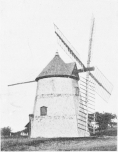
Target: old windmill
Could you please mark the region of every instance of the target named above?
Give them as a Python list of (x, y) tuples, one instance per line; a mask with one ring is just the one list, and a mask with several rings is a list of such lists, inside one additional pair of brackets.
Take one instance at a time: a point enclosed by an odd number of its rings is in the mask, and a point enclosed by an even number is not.
[[(8, 86), (10, 86), (27, 83), (36, 82), (37, 80), (37, 91), (35, 99), (33, 114), (29, 115), (30, 123), (30, 137), (60, 137), (78, 137), (89, 136), (90, 134), (89, 124), (93, 117), (91, 114), (93, 114), (95, 109), (94, 105), (95, 103), (94, 99), (95, 83), (96, 85), (96, 92), (106, 101), (111, 93), (112, 87), (110, 83), (104, 77), (101, 73), (97, 71), (100, 77), (90, 72), (94, 70), (94, 67), (90, 67), (91, 49), (92, 37), (93, 33), (94, 21), (93, 19), (89, 49), (87, 67), (84, 65), (78, 57), (73, 48), (55, 24), (55, 33), (57, 37), (59, 45), (64, 46), (66, 51), (74, 58), (76, 62), (72, 63), (65, 63), (60, 57), (57, 52), (55, 56), (47, 66), (43, 70), (34, 81), (12, 84)], [(87, 72), (86, 78), (79, 77), (78, 73), (82, 72)], [(76, 63), (79, 63), (83, 69), (77, 69)], [(79, 84), (77, 83), (80, 78)]]
[[(92, 40), (93, 36), (94, 26), (95, 19), (93, 18), (92, 20), (90, 38), (89, 42), (88, 57), (87, 62), (87, 66), (85, 66), (78, 56), (78, 53), (74, 48), (69, 42), (56, 25), (54, 23), (56, 38), (57, 36), (57, 41), (61, 48), (75, 61), (83, 68), (78, 70), (78, 73), (85, 72), (86, 72), (86, 78), (82, 77), (80, 77), (79, 87), (80, 89), (80, 102), (84, 105), (84, 109), (86, 120), (84, 124), (84, 125), (80, 123), (78, 124), (81, 129), (85, 129), (90, 132), (91, 128), (89, 125), (89, 122), (94, 121), (95, 121), (95, 115), (92, 115), (93, 112), (94, 114), (95, 108), (95, 93), (97, 93), (103, 100), (108, 101), (109, 98), (111, 94), (113, 87), (112, 85), (100, 71), (98, 68), (90, 67), (91, 57)], [(95, 131), (94, 129), (93, 131)], [(95, 72), (92, 72), (93, 71)]]

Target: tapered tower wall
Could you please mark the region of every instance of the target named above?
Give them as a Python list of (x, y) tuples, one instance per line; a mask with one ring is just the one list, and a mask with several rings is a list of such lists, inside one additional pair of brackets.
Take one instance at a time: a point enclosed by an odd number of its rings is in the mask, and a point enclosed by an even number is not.
[[(75, 79), (64, 77), (51, 77), (49, 78), (39, 79), (37, 83), (37, 89), (35, 102), (34, 107), (34, 112), (33, 110), (34, 117), (31, 122), (31, 138), (42, 137), (50, 137), (48, 138), (55, 137), (81, 137), (86, 136), (86, 132), (84, 130), (80, 130), (78, 127), (78, 122), (79, 106), (79, 90), (78, 81)], [(47, 112), (45, 116), (41, 116), (41, 107), (45, 107), (47, 108)]]

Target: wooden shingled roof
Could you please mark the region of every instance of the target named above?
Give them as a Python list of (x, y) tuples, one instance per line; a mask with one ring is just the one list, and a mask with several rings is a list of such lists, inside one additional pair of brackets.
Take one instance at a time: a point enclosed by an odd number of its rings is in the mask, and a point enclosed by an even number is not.
[(40, 79), (50, 77), (69, 77), (79, 80), (79, 76), (78, 75), (75, 71), (76, 68), (77, 70), (76, 64), (75, 62), (71, 63), (65, 63), (60, 57), (58, 53), (57, 52), (55, 56), (49, 63), (38, 76), (35, 80), (38, 81)]

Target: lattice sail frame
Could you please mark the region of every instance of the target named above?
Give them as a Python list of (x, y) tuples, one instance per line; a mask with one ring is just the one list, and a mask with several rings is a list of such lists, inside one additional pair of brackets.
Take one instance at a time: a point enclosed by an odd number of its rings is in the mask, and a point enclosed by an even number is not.
[[(92, 81), (96, 84), (95, 87), (96, 87), (95, 90), (98, 95), (105, 101), (108, 102), (108, 98), (109, 99), (113, 89), (113, 86), (102, 73), (97, 67), (95, 67), (95, 71), (90, 73), (90, 74)], [(93, 80), (93, 75), (95, 78), (97, 77), (98, 84), (95, 80), (94, 78)]]
[[(79, 128), (91, 133), (93, 132), (93, 129), (92, 122), (94, 122), (95, 116), (94, 118), (95, 110), (95, 83), (94, 83), (90, 81), (89, 81), (83, 77), (80, 77), (79, 85), (80, 91), (80, 107), (79, 116), (78, 120), (79, 118), (78, 128)], [(88, 81), (88, 87), (89, 89), (87, 94), (88, 94), (87, 100), (86, 97), (86, 81)], [(86, 121), (83, 122), (82, 119), (83, 116)], [(84, 112), (81, 110), (82, 108), (84, 111)]]

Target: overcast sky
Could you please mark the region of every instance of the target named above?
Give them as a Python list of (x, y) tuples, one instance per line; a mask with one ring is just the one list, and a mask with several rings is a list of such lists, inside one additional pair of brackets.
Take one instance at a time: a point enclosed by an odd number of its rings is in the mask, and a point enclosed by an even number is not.
[(57, 49), (62, 59), (66, 62), (73, 62), (58, 45), (54, 31), (54, 27), (53, 23), (55, 23), (71, 43), (78, 52), (80, 58), (86, 66), (88, 50), (90, 34), (91, 21), (92, 15), (95, 17), (95, 24), (92, 47), (92, 51), (91, 66), (97, 66), (113, 85), (113, 91), (108, 103), (105, 102), (100, 98), (96, 96), (96, 109), (102, 112), (105, 111), (115, 113), (117, 112), (117, 108), (118, 78), (118, 68), (117, 64), (118, 50), (118, 0), (0, 0), (0, 22), (1, 24), (0, 37), (0, 99), (2, 116), (1, 123), (1, 127), (10, 126), (13, 131), (22, 130), (29, 120), (28, 115), (33, 112), (33, 108), (36, 92), (36, 82), (28, 84), (10, 87), (6, 86), (9, 84), (21, 82), (34, 80), (37, 76), (42, 70), (49, 62), (54, 56)]

